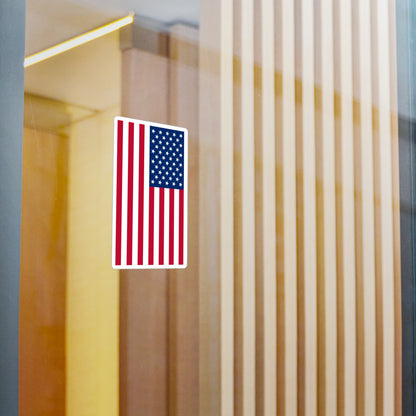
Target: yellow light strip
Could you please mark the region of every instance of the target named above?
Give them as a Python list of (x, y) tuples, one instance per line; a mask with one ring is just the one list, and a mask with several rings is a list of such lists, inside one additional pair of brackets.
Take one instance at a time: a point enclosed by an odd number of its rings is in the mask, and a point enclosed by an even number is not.
[(132, 23), (134, 19), (133, 13), (129, 15), (119, 19), (108, 24), (104, 25), (80, 35), (63, 42), (44, 50), (31, 55), (24, 59), (24, 66), (25, 68), (67, 51), (71, 49), (91, 41), (119, 29)]

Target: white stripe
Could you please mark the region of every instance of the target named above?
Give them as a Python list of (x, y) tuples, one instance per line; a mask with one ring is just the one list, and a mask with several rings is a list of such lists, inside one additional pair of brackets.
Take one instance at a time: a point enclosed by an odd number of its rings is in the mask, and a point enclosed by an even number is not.
[(144, 240), (143, 245), (143, 264), (148, 266), (148, 261), (149, 243), (148, 239), (149, 233), (149, 154), (150, 136), (149, 138), (150, 129), (149, 125), (145, 125), (145, 135), (144, 158), (144, 201), (143, 224), (143, 236)]
[(185, 150), (184, 155), (184, 220), (183, 225), (184, 223), (183, 246), (183, 265), (187, 265), (187, 257), (188, 249), (187, 251), (188, 231), (188, 174), (188, 133), (186, 130), (184, 133), (184, 146)]
[(112, 264), (114, 268), (116, 266), (115, 251), (116, 251), (115, 247), (116, 233), (116, 210), (117, 204), (116, 206), (117, 192), (117, 164), (118, 156), (117, 152), (118, 134), (118, 121), (116, 118), (114, 121), (114, 136), (113, 171), (113, 206), (112, 221), (113, 219), (112, 226)]
[(179, 190), (175, 189), (174, 194), (175, 192), (174, 211), (174, 265), (178, 265), (179, 263)]
[(128, 180), (128, 130), (129, 122), (123, 122), (123, 155), (122, 178), (123, 176), (122, 185), (122, 221), (121, 244), (121, 265), (126, 265), (127, 241), (127, 200), (128, 190), (127, 186)]
[(132, 224), (133, 228), (132, 233), (132, 265), (138, 265), (138, 252), (137, 254), (138, 246), (138, 191), (139, 155), (139, 134), (138, 125), (139, 124), (135, 123), (134, 130), (134, 148), (133, 179), (133, 220)]
[(164, 189), (165, 199), (164, 221), (164, 265), (169, 265), (169, 193), (170, 195), (169, 189)]
[(154, 188), (154, 265), (159, 265), (159, 248), (158, 250), (159, 244), (159, 188)]

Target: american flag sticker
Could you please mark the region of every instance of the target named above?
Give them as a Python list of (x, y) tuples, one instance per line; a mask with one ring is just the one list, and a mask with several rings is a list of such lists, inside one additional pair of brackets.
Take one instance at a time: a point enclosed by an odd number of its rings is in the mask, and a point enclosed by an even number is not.
[(185, 268), (187, 264), (187, 207), (188, 179), (188, 132), (185, 128), (120, 117), (114, 119), (114, 158), (113, 181), (113, 220), (112, 265), (114, 269), (150, 269)]

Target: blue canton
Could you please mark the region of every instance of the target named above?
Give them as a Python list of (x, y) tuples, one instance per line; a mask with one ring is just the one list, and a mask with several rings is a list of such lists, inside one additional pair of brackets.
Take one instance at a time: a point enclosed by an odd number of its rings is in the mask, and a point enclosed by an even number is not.
[(185, 148), (184, 137), (184, 133), (181, 131), (153, 126), (150, 126), (150, 141), (149, 186), (154, 187), (160, 187), (174, 189), (184, 189), (184, 154)]

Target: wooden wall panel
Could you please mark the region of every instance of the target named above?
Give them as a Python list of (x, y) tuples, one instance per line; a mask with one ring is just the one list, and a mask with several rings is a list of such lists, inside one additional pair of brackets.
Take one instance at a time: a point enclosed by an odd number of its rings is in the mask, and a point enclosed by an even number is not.
[(336, 233), (335, 174), (335, 145), (334, 112), (333, 23), (333, 7), (332, 0), (323, 0), (316, 3), (315, 16), (315, 76), (316, 82), (315, 91), (316, 170), (317, 228), (317, 277), (318, 331), (317, 335), (318, 351), (318, 415), (335, 415), (337, 411), (337, 316)]
[(276, 179), (276, 227), (277, 243), (276, 247), (277, 269), (277, 412), (280, 416), (297, 414), (297, 327), (298, 323), (297, 314), (297, 264), (296, 255), (297, 251), (296, 232), (296, 153), (295, 130), (295, 67), (294, 44), (295, 28), (294, 5), (292, 1), (284, 0), (276, 3), (275, 34), (275, 69), (282, 77), (277, 76), (275, 89), (276, 93), (275, 117), (276, 123), (276, 158), (277, 166)]
[(119, 402), (118, 380), (119, 376), (119, 344), (118, 340), (119, 326), (119, 272), (111, 269), (111, 227), (105, 226), (111, 223), (112, 215), (112, 189), (108, 186), (112, 181), (113, 135), (113, 119), (119, 112), (119, 105), (80, 121), (71, 124), (69, 128), (69, 169), (68, 204), (68, 253), (66, 289), (66, 326), (65, 330), (66, 356), (66, 416), (92, 414), (113, 416), (118, 414)]
[[(130, 271), (120, 272), (120, 414), (124, 416), (137, 415), (165, 415), (168, 410), (168, 289), (167, 274), (166, 270)], [(121, 112), (123, 116), (164, 123), (168, 123), (168, 57), (132, 48), (123, 51), (122, 62), (122, 101)]]
[(276, 204), (275, 195), (276, 189), (275, 166), (275, 119), (274, 38), (274, 0), (264, 0), (255, 3), (254, 12), (254, 26), (262, 29), (254, 31), (254, 42), (255, 64), (254, 71), (255, 151), (255, 172), (256, 176), (255, 189), (255, 217), (256, 235), (255, 240), (256, 272), (256, 415), (276, 415), (277, 407), (277, 373), (276, 348), (277, 344), (276, 297)]
[(396, 416), (402, 416), (402, 325), (401, 321), (402, 313), (402, 306), (401, 263), (401, 242), (400, 229), (401, 225), (400, 218), (400, 204), (399, 149), (398, 105), (398, 92), (397, 65), (397, 55), (396, 0), (389, 0), (389, 55), (389, 60), (391, 65), (390, 80), (391, 112), (391, 139), (392, 179), (393, 187), (392, 191), (393, 197), (393, 227), (394, 273), (394, 336), (395, 360), (394, 365), (395, 373), (394, 377), (395, 393), (395, 406), (394, 410)]
[(391, 142), (391, 107), (390, 84), (389, 25), (389, 17), (388, 0), (372, 1), (373, 36), (372, 55), (374, 72), (373, 77), (373, 98), (375, 105), (373, 113), (374, 132), (375, 186), (375, 221), (376, 225), (375, 244), (376, 273), (377, 365), (377, 415), (387, 415), (394, 414), (394, 303), (393, 212)]
[(234, 1), (234, 158), (234, 241), (235, 315), (235, 387), (234, 398), (236, 415), (254, 415), (255, 410), (255, 243), (254, 156), (254, 59), (253, 38), (254, 29), (253, 0)]
[(199, 109), (200, 159), (199, 192), (200, 222), (199, 273), (200, 295), (200, 415), (232, 415), (234, 406), (234, 281), (233, 260), (234, 256), (233, 235), (233, 74), (233, 2), (229, 0), (204, 1), (201, 2), (200, 43), (200, 104)]
[(371, 110), (372, 106), (371, 89), (371, 56), (368, 52), (371, 48), (370, 39), (371, 33), (370, 2), (357, 2), (353, 7), (354, 18), (352, 25), (358, 29), (354, 33), (355, 38), (354, 43), (354, 91), (355, 95), (354, 108), (355, 139), (356, 177), (356, 220), (357, 290), (357, 414), (375, 414), (375, 373), (376, 369), (375, 360), (375, 287), (374, 242), (374, 215), (373, 160), (372, 149), (373, 143)]
[(297, 248), (298, 284), (298, 415), (316, 415), (317, 411), (317, 292), (316, 265), (316, 203), (315, 174), (315, 129), (314, 58), (314, 15), (313, 2), (307, 0), (301, 1), (296, 2), (296, 73), (297, 77), (296, 90), (296, 103), (297, 109), (296, 116), (297, 202), (297, 230), (298, 244)]
[(67, 255), (66, 251), (68, 230), (67, 224), (68, 158), (68, 137), (55, 134), (51, 132), (25, 128), (23, 138), (22, 219), (21, 250), (20, 320), (19, 329), (19, 415), (65, 415), (66, 390), (65, 371), (66, 364), (65, 351), (65, 334)]
[(175, 270), (169, 272), (169, 401), (169, 416), (193, 416), (198, 414), (199, 408), (199, 342), (198, 273), (199, 207), (198, 202), (199, 186), (198, 97), (198, 29), (179, 24), (172, 27), (170, 31), (169, 66), (169, 123), (188, 128), (189, 150), (188, 235), (188, 267), (184, 270)]
[(334, 79), (337, 96), (335, 105), (336, 197), (337, 235), (337, 245), (338, 337), (338, 362), (337, 366), (338, 380), (338, 414), (343, 415), (350, 415), (355, 413), (356, 392), (356, 308), (355, 275), (355, 249), (354, 182), (353, 135), (352, 47), (351, 3), (347, 0), (334, 0), (334, 24), (333, 29), (335, 38), (334, 49), (335, 75)]
[(355, 29), (353, 33), (354, 77), (354, 129), (356, 208), (356, 257), (357, 307), (357, 415), (376, 415), (376, 332), (375, 283), (374, 196), (372, 112), (372, 89), (371, 80), (372, 76), (371, 53), (371, 26), (370, 1), (366, 0), (353, 2), (353, 25)]

